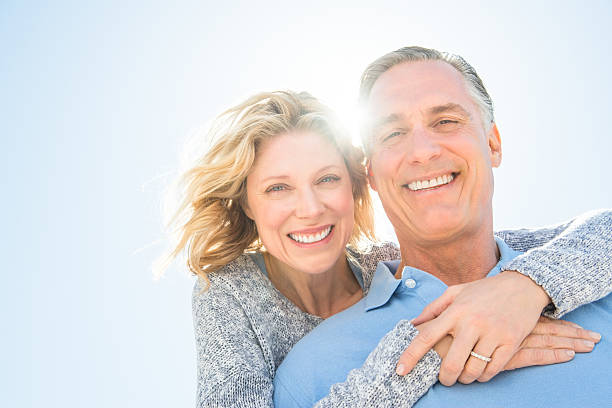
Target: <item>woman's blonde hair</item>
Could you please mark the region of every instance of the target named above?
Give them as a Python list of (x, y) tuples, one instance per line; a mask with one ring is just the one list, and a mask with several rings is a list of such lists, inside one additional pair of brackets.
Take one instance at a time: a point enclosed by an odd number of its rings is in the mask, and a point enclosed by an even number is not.
[(179, 206), (168, 224), (177, 239), (166, 258), (169, 263), (187, 247), (187, 264), (190, 270), (208, 283), (207, 276), (246, 252), (262, 249), (255, 224), (245, 213), (242, 206), (246, 203), (246, 180), (253, 166), (259, 146), (265, 140), (293, 130), (311, 130), (329, 139), (342, 155), (351, 179), (355, 210), (355, 223), (349, 244), (355, 246), (374, 238), (373, 215), (370, 195), (368, 190), (362, 150), (353, 145), (345, 132), (337, 125), (331, 110), (307, 93), (297, 93), (289, 91), (277, 91), (254, 95), (242, 103), (225, 111), (214, 122), (209, 133), (210, 148), (197, 162), (182, 175), (178, 182)]

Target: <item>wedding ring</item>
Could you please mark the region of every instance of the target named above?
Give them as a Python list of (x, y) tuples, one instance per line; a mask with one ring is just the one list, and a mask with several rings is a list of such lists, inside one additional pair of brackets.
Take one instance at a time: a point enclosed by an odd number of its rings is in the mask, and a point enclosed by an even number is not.
[(486, 357), (479, 354), (471, 350), (470, 355), (487, 363), (491, 361), (492, 360), (490, 357)]

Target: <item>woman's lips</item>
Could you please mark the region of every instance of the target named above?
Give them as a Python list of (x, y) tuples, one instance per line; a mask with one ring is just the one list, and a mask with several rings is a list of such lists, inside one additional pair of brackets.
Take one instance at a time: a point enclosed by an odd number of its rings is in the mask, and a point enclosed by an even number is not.
[(294, 232), (287, 234), (290, 239), (297, 243), (302, 244), (313, 244), (321, 242), (326, 240), (330, 237), (333, 230), (334, 225), (328, 225), (326, 226), (312, 229), (302, 230)]

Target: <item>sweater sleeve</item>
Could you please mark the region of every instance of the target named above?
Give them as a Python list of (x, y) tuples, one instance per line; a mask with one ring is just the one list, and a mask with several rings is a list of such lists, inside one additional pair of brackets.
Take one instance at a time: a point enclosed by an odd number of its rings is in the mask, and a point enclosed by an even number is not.
[(504, 239), (507, 244), (514, 249), (526, 252), (505, 266), (501, 270), (515, 270), (529, 277), (546, 291), (552, 301), (552, 305), (545, 311), (548, 316), (558, 318), (580, 306), (600, 299), (612, 291), (612, 227), (612, 210), (600, 210), (584, 214), (568, 222), (548, 228), (501, 231), (496, 234)]
[(204, 292), (198, 282), (193, 291), (193, 316), (196, 341), (198, 381), (196, 404), (197, 408), (210, 407), (273, 407), (272, 397), (273, 377), (251, 325), (239, 302), (232, 296), (231, 291), (213, 285)]
[(350, 371), (345, 382), (332, 385), (330, 393), (316, 404), (316, 408), (363, 407), (411, 407), (419, 398), (423, 396), (436, 381), (440, 370), (441, 360), (439, 356), (435, 351), (431, 350), (421, 359), (413, 370), (405, 376), (400, 376), (395, 373), (395, 365), (401, 354), (408, 346), (419, 331), (407, 320), (401, 320), (394, 329), (383, 337), (376, 348), (371, 352), (362, 366)]
[[(553, 317), (558, 317), (584, 304), (592, 302), (606, 295), (612, 290), (612, 260), (609, 254), (612, 253), (612, 211), (596, 211), (585, 214), (566, 223), (547, 228), (532, 230), (527, 229), (497, 232), (498, 236), (502, 237), (514, 250), (527, 251), (507, 265), (502, 270), (516, 270), (528, 276), (544, 288), (552, 299), (554, 307), (548, 314)], [(431, 349), (410, 373), (403, 377), (395, 374), (395, 363), (416, 335), (417, 331), (408, 321), (401, 320), (395, 328), (384, 337), (362, 366), (350, 372), (345, 382), (334, 384), (330, 389), (330, 393), (318, 402), (316, 407), (321, 408), (365, 406), (388, 407), (396, 406), (411, 407), (437, 380), (442, 359)]]

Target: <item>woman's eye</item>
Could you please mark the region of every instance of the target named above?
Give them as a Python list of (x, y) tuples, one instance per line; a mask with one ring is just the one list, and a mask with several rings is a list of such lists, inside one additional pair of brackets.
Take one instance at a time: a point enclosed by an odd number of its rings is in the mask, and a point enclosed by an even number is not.
[(327, 183), (334, 182), (340, 180), (340, 178), (336, 176), (332, 175), (328, 175), (320, 179), (319, 183)]
[(286, 190), (286, 186), (282, 185), (274, 185), (272, 186), (271, 186), (267, 189), (266, 190), (267, 194), (269, 192), (279, 192), (284, 191)]

